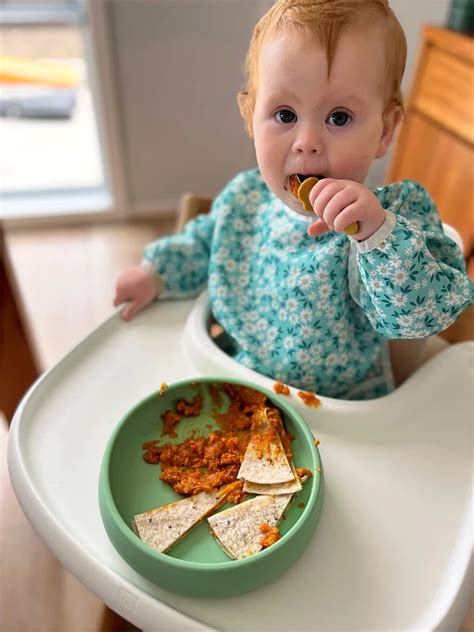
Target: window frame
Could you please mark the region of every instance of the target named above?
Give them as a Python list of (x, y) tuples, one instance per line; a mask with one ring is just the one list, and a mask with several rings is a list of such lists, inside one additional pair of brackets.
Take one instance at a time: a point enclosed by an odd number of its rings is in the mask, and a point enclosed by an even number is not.
[[(81, 30), (84, 48), (84, 55), (96, 118), (96, 125), (104, 177), (104, 187), (75, 187), (60, 189), (46, 189), (23, 192), (11, 192), (0, 195), (0, 207), (4, 207), (5, 213), (0, 209), (0, 220), (6, 228), (29, 227), (46, 224), (54, 225), (84, 222), (115, 221), (131, 217), (122, 146), (122, 139), (113, 61), (110, 46), (110, 36), (107, 20), (106, 3), (101, 0), (76, 0), (64, 11), (45, 2), (41, 7), (34, 5), (36, 17), (43, 10), (44, 21), (38, 20), (34, 23), (76, 24)], [(33, 21), (18, 21), (31, 5), (26, 4), (21, 9), (5, 6), (0, 13), (0, 24), (27, 23), (32, 25)]]

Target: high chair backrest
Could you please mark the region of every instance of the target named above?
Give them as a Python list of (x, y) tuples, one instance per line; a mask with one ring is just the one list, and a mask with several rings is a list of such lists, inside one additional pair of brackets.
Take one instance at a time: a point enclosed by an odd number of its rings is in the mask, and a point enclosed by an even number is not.
[[(405, 381), (420, 365), (420, 361), (425, 351), (426, 344), (428, 339), (412, 339), (408, 340), (389, 340), (390, 353), (395, 384), (399, 385)], [(197, 196), (191, 193), (185, 193), (181, 198), (176, 225), (176, 232), (180, 231), (186, 223), (198, 215), (208, 213), (211, 207), (212, 202), (211, 198)], [(459, 235), (455, 229), (447, 225), (443, 225), (446, 234), (457, 243), (462, 251), (462, 241)]]

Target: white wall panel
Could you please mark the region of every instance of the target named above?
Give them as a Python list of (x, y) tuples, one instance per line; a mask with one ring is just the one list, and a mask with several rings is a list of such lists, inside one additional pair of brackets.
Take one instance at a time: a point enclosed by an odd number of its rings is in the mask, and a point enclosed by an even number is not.
[(260, 0), (116, 0), (107, 3), (114, 56), (125, 158), (125, 168), (132, 205), (137, 212), (167, 210), (174, 207), (182, 191), (191, 191), (203, 195), (215, 195), (233, 175), (255, 164), (252, 142), (247, 136), (236, 102), (236, 95), (243, 85), (243, 63), (255, 22), (271, 3)]

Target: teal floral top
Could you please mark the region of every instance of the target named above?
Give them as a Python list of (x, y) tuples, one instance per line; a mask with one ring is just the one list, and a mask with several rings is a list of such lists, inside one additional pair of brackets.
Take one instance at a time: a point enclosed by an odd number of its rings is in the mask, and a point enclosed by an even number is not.
[(306, 234), (309, 218), (290, 210), (265, 186), (258, 169), (237, 175), (216, 199), (209, 214), (199, 216), (187, 224), (182, 232), (150, 244), (145, 248), (144, 259), (163, 279), (168, 296), (190, 296), (208, 286), (213, 314), (235, 342), (235, 359), (244, 365), (295, 387), (332, 397), (348, 399), (366, 399), (384, 395), (393, 388), (387, 340), (395, 338), (422, 338), (444, 330), (471, 302), (472, 284), (466, 274), (463, 256), (457, 245), (444, 234), (435, 206), (426, 191), (418, 183), (403, 181), (374, 191), (386, 212), (386, 220), (380, 229), (366, 241), (358, 242), (341, 233), (329, 232), (314, 239)]

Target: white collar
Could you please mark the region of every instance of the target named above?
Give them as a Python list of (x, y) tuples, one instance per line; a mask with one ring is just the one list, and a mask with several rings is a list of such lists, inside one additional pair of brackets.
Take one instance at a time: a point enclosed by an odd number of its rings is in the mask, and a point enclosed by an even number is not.
[(314, 213), (308, 213), (303, 211), (299, 212), (294, 210), (283, 203), (280, 203), (285, 213), (292, 218), (307, 224), (309, 224), (316, 221), (318, 219)]

